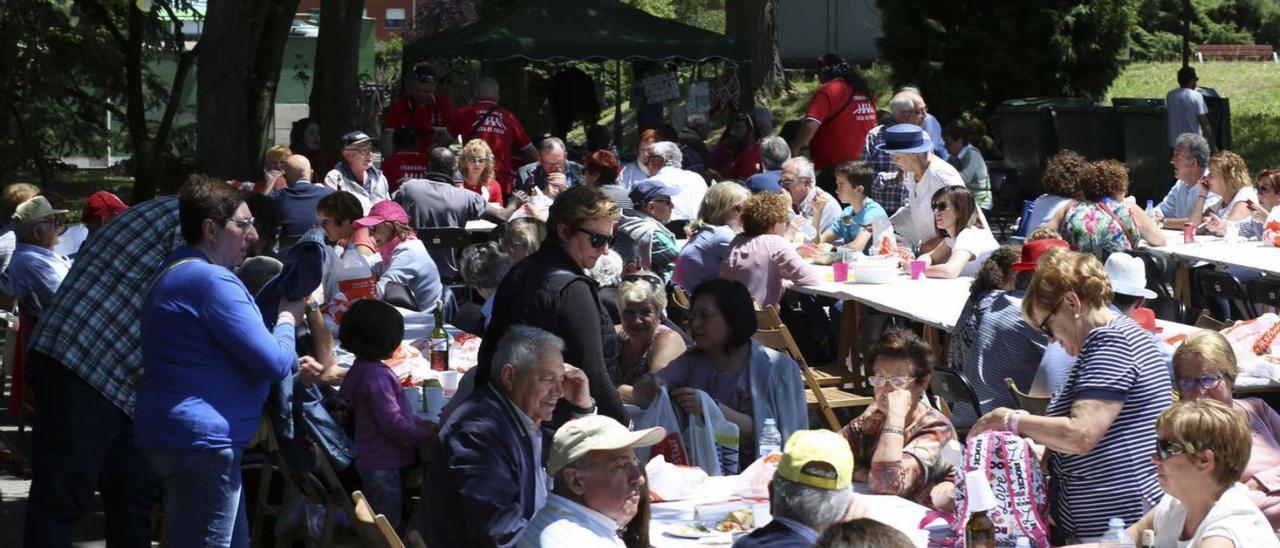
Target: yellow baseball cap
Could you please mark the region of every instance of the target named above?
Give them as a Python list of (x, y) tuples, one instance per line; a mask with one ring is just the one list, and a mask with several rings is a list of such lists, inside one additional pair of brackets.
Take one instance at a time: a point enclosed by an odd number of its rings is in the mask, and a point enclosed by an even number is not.
[(777, 471), (786, 480), (817, 488), (831, 490), (844, 489), (850, 487), (854, 463), (854, 459), (847, 440), (837, 433), (826, 430), (801, 430), (793, 433), (787, 441)]

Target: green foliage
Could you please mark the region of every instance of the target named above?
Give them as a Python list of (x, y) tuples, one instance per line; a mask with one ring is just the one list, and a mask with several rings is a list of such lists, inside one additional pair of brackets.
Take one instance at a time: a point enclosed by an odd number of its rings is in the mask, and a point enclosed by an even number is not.
[(882, 58), (892, 66), (892, 81), (897, 87), (912, 82), (921, 88), (932, 108), (945, 120), (962, 112), (987, 113), (1008, 98), (1039, 96), (1101, 96), (1123, 67), (1122, 57), (1133, 25), (1133, 0), (1043, 0), (1035, 1), (973, 0), (960, 9), (949, 0), (925, 0), (921, 1), (877, 0), (882, 19), (883, 36), (877, 43)]
[(624, 4), (627, 4), (640, 9), (656, 16), (672, 19), (676, 19), (676, 7), (674, 3), (680, 0), (622, 0)]
[[(1274, 0), (1191, 0), (1192, 13), (1189, 38), (1192, 48), (1198, 44), (1269, 44), (1280, 47), (1280, 9)], [(1181, 59), (1182, 28), (1184, 15), (1182, 0), (1139, 0), (1137, 21), (1138, 25), (1131, 35), (1132, 46), (1131, 55), (1134, 60), (1156, 60), (1169, 61)]]

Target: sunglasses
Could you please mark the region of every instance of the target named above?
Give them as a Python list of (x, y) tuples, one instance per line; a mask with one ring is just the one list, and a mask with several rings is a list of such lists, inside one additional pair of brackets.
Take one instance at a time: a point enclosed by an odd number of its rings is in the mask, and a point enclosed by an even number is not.
[(622, 277), (622, 282), (632, 282), (643, 281), (649, 283), (654, 290), (657, 291), (663, 288), (665, 284), (662, 279), (655, 275), (651, 274), (633, 273)]
[(949, 203), (943, 202), (932, 203), (931, 207), (933, 211), (945, 211), (950, 208)]
[(242, 230), (246, 230), (254, 225), (255, 220), (253, 217), (249, 217), (245, 219), (226, 218), (221, 221), (226, 222), (232, 223)]
[(1199, 377), (1187, 378), (1178, 378), (1177, 383), (1179, 390), (1183, 392), (1189, 392), (1195, 389), (1197, 385), (1204, 391), (1212, 389), (1218, 385), (1223, 380), (1224, 376), (1220, 374), (1207, 374)]
[(798, 179), (794, 178), (780, 178), (778, 182), (781, 186), (785, 187), (798, 182)]
[(903, 376), (895, 376), (889, 377), (877, 375), (874, 375), (868, 378), (868, 382), (874, 387), (881, 387), (889, 384), (893, 386), (894, 388), (903, 389), (907, 387), (911, 380), (909, 377)]
[(487, 162), (487, 158), (483, 157), (469, 157), (464, 160), (468, 163), (475, 164), (484, 164)]
[(1047, 314), (1038, 327), (1040, 331), (1044, 333), (1048, 339), (1053, 339), (1054, 335), (1049, 322), (1065, 301), (1063, 297), (1048, 315)]
[(599, 249), (607, 245), (612, 246), (615, 241), (615, 236), (611, 234), (608, 235), (595, 233), (579, 227), (578, 231), (589, 236), (589, 243), (594, 248)]
[(1179, 454), (1186, 454), (1187, 450), (1184, 445), (1166, 440), (1157, 439), (1156, 454), (1159, 460), (1163, 461), (1167, 460), (1173, 456)]
[(57, 229), (59, 234), (65, 233), (69, 226), (66, 217), (56, 217), (51, 219), (45, 219), (37, 222), (36, 225), (43, 224), (52, 224)]

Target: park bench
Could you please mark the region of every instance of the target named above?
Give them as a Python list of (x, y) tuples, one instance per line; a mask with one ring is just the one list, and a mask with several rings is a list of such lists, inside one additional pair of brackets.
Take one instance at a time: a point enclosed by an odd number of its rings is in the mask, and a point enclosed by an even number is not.
[(1270, 60), (1274, 62), (1280, 62), (1272, 45), (1264, 44), (1240, 45), (1206, 45), (1197, 45), (1195, 49), (1197, 62), (1202, 62), (1207, 58), (1214, 58), (1224, 60)]

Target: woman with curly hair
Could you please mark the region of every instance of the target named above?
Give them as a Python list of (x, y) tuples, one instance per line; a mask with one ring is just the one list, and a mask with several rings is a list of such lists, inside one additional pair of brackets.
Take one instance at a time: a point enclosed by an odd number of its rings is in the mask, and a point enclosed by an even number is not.
[(1050, 218), (1046, 224), (1057, 227), (1074, 250), (1092, 254), (1104, 263), (1112, 252), (1136, 249), (1142, 239), (1154, 246), (1165, 246), (1165, 237), (1156, 224), (1137, 205), (1126, 200), (1128, 185), (1128, 167), (1111, 159), (1086, 164), (1080, 171), (1079, 181), (1084, 200), (1077, 200)]
[[(1239, 221), (1247, 219), (1250, 214), (1250, 203), (1257, 205), (1259, 196), (1252, 184), (1248, 170), (1243, 159), (1238, 155), (1229, 151), (1222, 151), (1212, 156), (1209, 161), (1209, 175), (1199, 183), (1200, 193), (1196, 200), (1196, 204), (1189, 216), (1188, 222), (1197, 225), (1197, 234), (1208, 234), (1210, 229), (1206, 226), (1200, 226), (1202, 220), (1208, 219), (1212, 225), (1214, 220)], [(1214, 206), (1205, 207), (1205, 201), (1210, 193), (1222, 196)]]
[(462, 187), (485, 197), (487, 202), (502, 204), (501, 187), (494, 177), (494, 155), (488, 144), (480, 139), (473, 139), (465, 144), (458, 159), (457, 168), (462, 177)]
[(1029, 219), (1024, 220), (1027, 227), (1032, 230), (1045, 225), (1048, 220), (1075, 200), (1081, 199), (1083, 196), (1080, 191), (1078, 179), (1081, 169), (1088, 163), (1083, 156), (1071, 150), (1063, 150), (1049, 158), (1041, 177), (1041, 183), (1045, 193), (1041, 195), (1034, 201)]
[(753, 299), (762, 307), (770, 305), (777, 306), (786, 285), (791, 284), (807, 285), (823, 282), (821, 271), (806, 262), (796, 251), (793, 245), (782, 236), (786, 229), (791, 203), (790, 198), (784, 194), (763, 193), (754, 195), (744, 203), (741, 215), (743, 232), (734, 238), (720, 270), (720, 278), (738, 281), (748, 288)]

